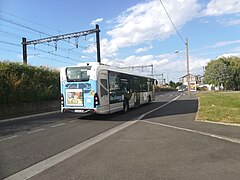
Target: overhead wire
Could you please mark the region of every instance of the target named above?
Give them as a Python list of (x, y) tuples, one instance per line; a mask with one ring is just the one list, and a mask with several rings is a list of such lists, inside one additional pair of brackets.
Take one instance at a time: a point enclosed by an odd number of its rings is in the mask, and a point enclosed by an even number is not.
[[(19, 23), (11, 19), (5, 18), (7, 17), (0, 16), (0, 19), (6, 22), (25, 29), (30, 30), (29, 33), (38, 34), (46, 36), (51, 36), (50, 34), (37, 30), (33, 28)], [(60, 32), (60, 31), (57, 30), (48, 26), (37, 23), (34, 22), (8, 13), (1, 11), (0, 12), (7, 14), (11, 16), (16, 17), (25, 21), (27, 21), (40, 26)], [(35, 50), (54, 55), (59, 57), (68, 59), (79, 62), (79, 60), (69, 57), (56, 54), (51, 52), (38, 49), (37, 49), (34, 47)], [(82, 56), (83, 54), (76, 52), (71, 49), (67, 49), (59, 46), (56, 48), (63, 51), (66, 53), (72, 52), (70, 53), (73, 55), (78, 56)], [(22, 36), (4, 31), (0, 31), (3, 33), (8, 35), (15, 36), (21, 38)], [(4, 41), (0, 41), (2, 43), (9, 44), (7, 45), (12, 45), (20, 47), (22, 46), (19, 44), (11, 43)], [(17, 30), (22, 30), (17, 28), (5, 25), (4, 26)], [(63, 40), (66, 42), (75, 46), (76, 44), (70, 42), (66, 40)], [(77, 46), (83, 49), (85, 49), (88, 47), (85, 47), (79, 45)], [(54, 47), (54, 46), (49, 44), (45, 44), (43, 45)], [(25, 31), (25, 32), (27, 31), (23, 30), (21, 31)]]
[(74, 59), (70, 57), (65, 56), (53, 53), (49, 51), (47, 51), (40, 49), (32, 47), (29, 48), (40, 52), (46, 53), (57, 56), (63, 58), (69, 59), (73, 61), (79, 62), (79, 60), (75, 59)]
[(169, 19), (174, 28), (178, 35), (185, 45), (186, 45), (186, 44), (185, 40), (184, 40), (176, 27), (171, 18), (164, 5), (162, 1), (163, 0), (159, 0), (161, 4)]
[[(83, 55), (80, 53), (76, 52), (69, 49), (65, 48), (59, 46), (58, 49), (64, 51), (65, 52), (69, 52), (70, 50), (72, 54), (76, 56)], [(12, 36), (19, 38), (22, 38), (22, 36), (18, 35), (20, 34), (10, 33), (6, 31), (1, 31), (0, 29), (0, 33)], [(54, 47), (54, 45), (48, 44), (42, 44), (46, 46)], [(85, 48), (81, 46), (80, 46), (78, 47)], [(74, 47), (73, 49), (75, 49)]]
[(8, 42), (0, 40), (0, 43), (2, 43), (15, 46), (21, 47), (21, 45), (19, 44)]
[(8, 15), (11, 16), (18, 18), (27, 22), (33, 23), (33, 24), (41, 26), (55, 31), (60, 32), (62, 31), (56, 29), (49, 26), (38, 23), (35, 22), (21, 17), (8, 13), (0, 10), (0, 12)]
[(11, 50), (0, 48), (0, 51), (10, 52), (18, 54), (20, 54), (22, 53), (17, 51)]
[[(23, 28), (25, 28), (32, 31), (45, 35), (52, 36), (49, 34), (45, 33), (41, 31), (39, 31), (35, 29), (29, 27), (18, 23), (12, 20), (7, 19), (2, 17), (0, 17), (0, 19), (1, 19), (9, 23), (19, 26)], [(78, 55), (80, 55), (81, 57), (82, 54), (71, 50), (71, 53), (77, 56)], [(59, 47), (57, 48), (60, 50), (61, 50), (69, 52), (70, 50), (65, 48)], [(11, 33), (2, 31), (4, 33), (9, 35), (13, 35), (16, 36), (21, 37), (20, 35), (12, 34)], [(82, 46), (77, 46), (83, 49), (87, 49), (86, 48)], [(48, 43), (48, 46), (54, 47), (52, 46), (54, 45), (49, 45)], [(69, 43), (75, 45), (75, 44), (68, 42)], [(66, 40), (65, 42), (67, 42)], [(47, 44), (44, 44), (46, 45), (47, 45)]]

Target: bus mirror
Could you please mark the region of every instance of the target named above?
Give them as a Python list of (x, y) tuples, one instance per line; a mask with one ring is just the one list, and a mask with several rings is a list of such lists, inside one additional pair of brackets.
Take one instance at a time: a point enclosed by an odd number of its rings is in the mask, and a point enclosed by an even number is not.
[(158, 81), (156, 80), (155, 79), (155, 84), (158, 85)]

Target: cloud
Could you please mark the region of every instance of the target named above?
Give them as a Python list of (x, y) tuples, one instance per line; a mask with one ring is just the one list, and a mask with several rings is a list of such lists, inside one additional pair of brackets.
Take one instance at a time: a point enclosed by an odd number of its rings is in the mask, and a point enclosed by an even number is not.
[(227, 26), (240, 25), (240, 19), (231, 19), (229, 20), (224, 20), (220, 21), (220, 23)]
[[(148, 42), (154, 40), (163, 40), (167, 38), (171, 35), (176, 33), (172, 25), (162, 7), (159, 1), (153, 0), (155, 1), (148, 1), (141, 3), (129, 8), (125, 11), (119, 16), (113, 20), (116, 24), (113, 29), (106, 33), (111, 37), (110, 44), (115, 46), (117, 51), (120, 48), (132, 46)], [(166, 3), (165, 6), (168, 11), (176, 27), (179, 29), (187, 22), (193, 19), (198, 14), (199, 6), (196, 0), (189, 0), (183, 1), (177, 0), (173, 0)]]
[(103, 21), (103, 18), (98, 18), (94, 20), (89, 24), (95, 26), (96, 24)]
[[(169, 54), (155, 55), (150, 54), (142, 56), (135, 54), (148, 51), (154, 48), (150, 43), (155, 40), (162, 41), (176, 33), (176, 32), (162, 7), (160, 2), (156, 0), (148, 0), (129, 8), (122, 13), (117, 17), (108, 21), (113, 28), (107, 31), (107, 36), (100, 41), (102, 62), (114, 66), (144, 66), (154, 64), (154, 73), (159, 74), (163, 73), (171, 75), (176, 81), (180, 77), (186, 74), (186, 63), (185, 56), (180, 58), (179, 52), (177, 55), (173, 53)], [(176, 27), (181, 35), (181, 28), (188, 22), (199, 17), (210, 16), (217, 16), (225, 14), (238, 13), (240, 12), (238, 1), (230, 0), (226, 2), (226, 9), (225, 6), (225, 1), (221, 0), (215, 1), (210, 1), (207, 5), (206, 9), (202, 11), (203, 5), (196, 0), (173, 0), (171, 1), (165, 1), (164, 4)], [(203, 66), (206, 66), (210, 59), (208, 58), (190, 57), (190, 71), (194, 74), (203, 74)], [(234, 40), (232, 41), (222, 41), (210, 46), (193, 50), (192, 51), (198, 51), (213, 48), (223, 47), (228, 45), (240, 43), (240, 40)], [(121, 58), (118, 57), (119, 50), (128, 47), (132, 47), (137, 45), (141, 48), (136, 48), (135, 53), (127, 57)], [(96, 47), (92, 46), (87, 49), (88, 52), (92, 53), (96, 52)], [(93, 26), (98, 21), (104, 20), (100, 18), (92, 22)], [(206, 17), (205, 18), (203, 23), (209, 23)], [(237, 23), (237, 20), (231, 19), (232, 23)], [(149, 75), (151, 71), (147, 68), (147, 72)]]
[(136, 53), (140, 53), (145, 52), (153, 48), (153, 46), (151, 44), (150, 46), (136, 49), (135, 51)]
[(240, 1), (238, 0), (211, 0), (207, 5), (207, 7), (205, 11), (204, 9), (204, 14), (207, 16), (217, 16), (227, 14), (231, 14), (240, 13)]
[(236, 40), (232, 41), (223, 41), (219, 42), (212, 46), (212, 48), (215, 48), (222, 47), (234, 44), (240, 44), (240, 40)]
[[(151, 74), (151, 69), (150, 65), (153, 65), (153, 72), (157, 79), (161, 80), (162, 76), (159, 75), (163, 73), (163, 78), (177, 82), (179, 79), (179, 77), (186, 75), (187, 71), (186, 63), (186, 59), (185, 58), (181, 58), (176, 60), (176, 55), (172, 54), (157, 55), (153, 55), (149, 54), (149, 55), (140, 56), (132, 55), (127, 57), (123, 59), (118, 59), (117, 57), (109, 59), (110, 58), (103, 58), (102, 61), (105, 64), (112, 65), (116, 67), (125, 67), (144, 66), (141, 68), (142, 67), (135, 68), (125, 69), (136, 74), (149, 75)], [(207, 65), (207, 63), (211, 60), (208, 58), (202, 58), (191, 56), (190, 57), (190, 73), (196, 75), (200, 74), (201, 76), (203, 73), (203, 67)]]
[(217, 57), (217, 58), (224, 57), (228, 57), (235, 56), (240, 57), (240, 53), (226, 53), (224, 54), (223, 54)]

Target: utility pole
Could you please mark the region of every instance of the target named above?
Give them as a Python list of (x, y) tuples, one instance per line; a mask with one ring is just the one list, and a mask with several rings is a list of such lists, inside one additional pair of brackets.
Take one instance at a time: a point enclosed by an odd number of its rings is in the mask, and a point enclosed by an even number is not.
[[(67, 39), (73, 38), (77, 38), (81, 36), (86, 36), (90, 34), (96, 33), (96, 37), (97, 55), (97, 62), (101, 63), (100, 52), (100, 38), (99, 31), (100, 33), (99, 25), (96, 24), (96, 29), (94, 29), (78, 32), (67, 34), (60, 35), (54, 36), (49, 37), (35, 40), (27, 41), (25, 37), (22, 38), (23, 56), (23, 63), (26, 64), (27, 64), (27, 45), (34, 45), (48, 42), (55, 42), (55, 47), (56, 49), (57, 41)], [(78, 44), (76, 44), (76, 49), (78, 46)]]
[(27, 64), (27, 49), (26, 38), (23, 37), (22, 39), (22, 43), (23, 55), (23, 64)]
[(187, 67), (187, 77), (188, 91), (188, 97), (191, 97), (190, 90), (190, 79), (189, 64), (189, 59), (188, 44), (188, 38), (186, 38), (186, 44), (185, 42), (186, 46), (186, 53)]
[(100, 38), (99, 31), (100, 33), (99, 27), (99, 26), (100, 25), (96, 24), (96, 41), (97, 55), (97, 62), (101, 63), (100, 50)]
[[(164, 74), (153, 74), (149, 75), (152, 76), (157, 79), (159, 79), (156, 77), (161, 76), (161, 82), (163, 85), (164, 79), (163, 78)], [(160, 79), (159, 80), (160, 82)]]

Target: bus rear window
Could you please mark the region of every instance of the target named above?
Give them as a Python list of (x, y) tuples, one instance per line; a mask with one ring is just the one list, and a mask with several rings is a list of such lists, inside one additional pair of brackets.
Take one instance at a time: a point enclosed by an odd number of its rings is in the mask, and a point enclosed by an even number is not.
[(87, 66), (83, 67), (70, 67), (66, 68), (66, 73), (67, 81), (70, 82), (76, 82), (89, 81), (90, 75), (91, 66)]

